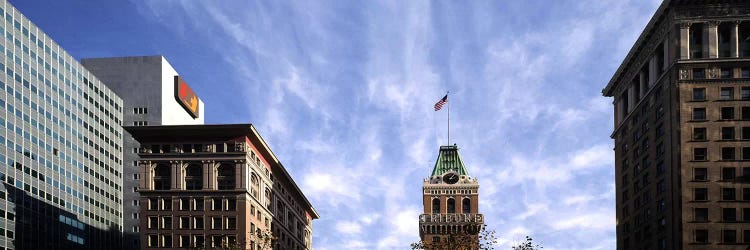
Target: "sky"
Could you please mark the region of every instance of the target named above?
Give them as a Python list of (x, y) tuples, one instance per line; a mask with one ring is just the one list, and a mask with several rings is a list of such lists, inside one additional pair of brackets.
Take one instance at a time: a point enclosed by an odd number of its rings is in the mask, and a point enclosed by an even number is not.
[(322, 217), (313, 222), (313, 249), (408, 249), (409, 243), (419, 241), (418, 218), (422, 211), (421, 185), (434, 166), (439, 146), (447, 144), (447, 110), (435, 112), (432, 106), (450, 90), (450, 144), (457, 143), (470, 175), (480, 180), (480, 209), (489, 228), (495, 230), (500, 239), (498, 249), (508, 249), (529, 235), (546, 249), (615, 249), (614, 158), (610, 136), (613, 127), (612, 100), (601, 96), (601, 92), (661, 2), (657, 0), (591, 0), (411, 1), (177, 1), (165, 0), (93, 1), (13, 0), (9, 1), (76, 58), (151, 55), (162, 54), (205, 103), (206, 123), (253, 123)]

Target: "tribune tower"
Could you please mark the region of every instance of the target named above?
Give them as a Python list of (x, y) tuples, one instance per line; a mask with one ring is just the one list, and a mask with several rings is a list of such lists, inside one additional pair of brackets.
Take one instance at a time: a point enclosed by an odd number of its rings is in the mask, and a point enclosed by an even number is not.
[(458, 249), (478, 249), (478, 234), (484, 223), (483, 216), (478, 210), (478, 193), (479, 185), (478, 181), (470, 176), (464, 164), (458, 151), (458, 147), (454, 144), (453, 146), (441, 146), (435, 165), (429, 178), (424, 179), (423, 186), (423, 202), (424, 212), (420, 217), (420, 237), (426, 249), (441, 249), (445, 248)]

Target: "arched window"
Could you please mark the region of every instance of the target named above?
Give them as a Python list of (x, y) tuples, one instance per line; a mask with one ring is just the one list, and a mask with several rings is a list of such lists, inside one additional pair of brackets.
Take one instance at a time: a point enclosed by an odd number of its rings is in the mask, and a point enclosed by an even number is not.
[(750, 22), (745, 21), (745, 22), (740, 23), (739, 28), (739, 56), (742, 57), (750, 57)]
[(447, 201), (447, 213), (455, 213), (455, 199), (451, 198), (450, 197)]
[(438, 198), (434, 198), (432, 201), (432, 213), (435, 214), (441, 213), (440, 212), (440, 200)]
[(271, 209), (271, 191), (267, 188), (266, 188), (264, 193), (265, 195), (265, 202), (266, 208)]
[(234, 165), (228, 164), (221, 164), (218, 169), (218, 173), (217, 180), (219, 190), (228, 190), (235, 189), (235, 169)]
[(171, 166), (166, 164), (160, 164), (155, 167), (153, 175), (153, 190), (167, 190), (171, 189), (170, 183), (171, 171)]
[(186, 190), (199, 190), (203, 189), (203, 175), (202, 166), (198, 164), (190, 164), (186, 169), (185, 182), (185, 186)]
[(251, 175), (251, 193), (253, 197), (258, 198), (259, 198), (258, 193), (259, 195), (259, 180), (257, 175), (253, 172)]
[(471, 213), (471, 200), (468, 198), (464, 198), (462, 202), (462, 212), (466, 214), (467, 213)]

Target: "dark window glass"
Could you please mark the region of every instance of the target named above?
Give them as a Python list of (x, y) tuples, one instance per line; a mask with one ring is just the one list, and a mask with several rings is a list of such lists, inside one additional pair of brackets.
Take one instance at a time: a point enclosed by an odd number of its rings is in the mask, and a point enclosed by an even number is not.
[(736, 199), (736, 192), (735, 188), (722, 188), (721, 190), (722, 196), (722, 200), (729, 201), (737, 200)]
[(694, 191), (694, 200), (699, 201), (703, 201), (708, 200), (707, 193), (707, 188), (695, 188)]
[(750, 201), (750, 188), (743, 188), (743, 200), (748, 201)]
[(750, 243), (750, 230), (743, 230), (743, 237), (744, 243)]
[(704, 108), (694, 108), (693, 111), (693, 120), (706, 120), (706, 109)]
[(722, 208), (722, 220), (725, 222), (735, 222), (737, 219), (736, 213), (736, 209), (734, 208)]
[(722, 168), (722, 180), (733, 180), (736, 176), (736, 169), (734, 168)]
[(745, 140), (750, 140), (750, 127), (742, 127), (742, 139)]
[(735, 138), (735, 128), (733, 127), (722, 127), (722, 140), (734, 140)]
[(693, 140), (696, 141), (705, 141), (706, 139), (706, 128), (694, 128), (693, 131)]
[(741, 90), (741, 98), (744, 99), (750, 99), (750, 87), (742, 87)]
[(750, 120), (750, 107), (742, 107), (741, 110), (741, 119), (746, 120)]
[(694, 88), (693, 91), (693, 101), (704, 101), (706, 96), (706, 89), (704, 88)]
[(750, 147), (743, 147), (742, 150), (742, 159), (745, 160), (750, 160)]
[(726, 120), (730, 120), (734, 119), (734, 107), (722, 107), (721, 110), (721, 119)]
[(708, 220), (708, 208), (695, 208), (694, 211), (694, 221), (697, 222), (707, 222)]
[(721, 78), (725, 79), (732, 78), (732, 69), (730, 68), (721, 68)]
[(723, 243), (736, 243), (736, 230), (723, 230), (722, 235), (723, 233)]
[(744, 67), (742, 68), (741, 69), (741, 77), (744, 78), (750, 78), (750, 68), (748, 67)]
[(695, 230), (695, 239), (696, 243), (708, 243), (708, 231), (704, 229), (698, 229), (700, 230)]
[(723, 147), (722, 150), (722, 160), (735, 160), (735, 148), (731, 147)]
[(705, 79), (705, 69), (703, 68), (694, 68), (693, 71), (693, 79)]
[(723, 100), (729, 100), (733, 99), (733, 93), (734, 88), (732, 87), (723, 87), (721, 88), (720, 89), (720, 99)]
[(707, 149), (705, 148), (695, 148), (694, 151), (694, 160), (699, 161), (703, 161), (707, 160)]

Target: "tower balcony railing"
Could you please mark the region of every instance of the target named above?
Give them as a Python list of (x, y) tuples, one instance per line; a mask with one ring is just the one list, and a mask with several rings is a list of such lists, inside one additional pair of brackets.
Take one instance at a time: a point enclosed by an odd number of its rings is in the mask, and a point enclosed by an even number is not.
[(484, 219), (483, 214), (420, 214), (420, 223), (473, 223), (484, 224)]

